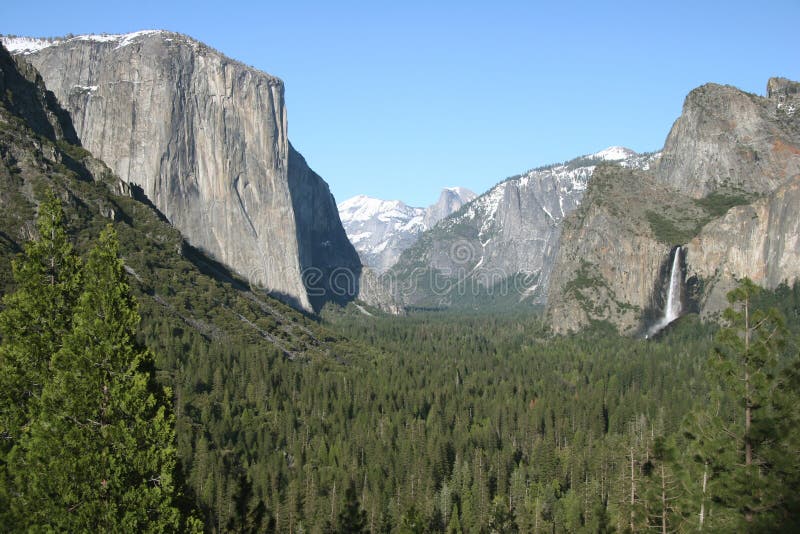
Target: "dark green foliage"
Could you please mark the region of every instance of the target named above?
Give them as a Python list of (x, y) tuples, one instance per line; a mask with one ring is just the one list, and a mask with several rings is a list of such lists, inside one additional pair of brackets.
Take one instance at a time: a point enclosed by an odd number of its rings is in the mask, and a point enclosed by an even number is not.
[(3, 302), (4, 308), (0, 316), (0, 356), (2, 363), (0, 374), (0, 394), (3, 408), (0, 412), (0, 434), (4, 435), (3, 445), (8, 446), (16, 443), (22, 428), (28, 426), (32, 412), (36, 411), (43, 385), (49, 376), (50, 358), (60, 348), (63, 338), (72, 328), (73, 310), (80, 291), (80, 261), (67, 237), (63, 224), (64, 214), (59, 203), (51, 193), (41, 207), (36, 226), (41, 239), (26, 244), (24, 255), (13, 262), (13, 273), (18, 291), (6, 295)]
[(655, 211), (647, 211), (645, 215), (655, 236), (660, 241), (672, 245), (679, 245), (684, 244), (691, 240), (697, 233), (703, 224), (694, 225), (690, 227), (683, 226), (679, 226), (675, 220)]
[(52, 196), (41, 207), (38, 222), (40, 239), (26, 247), (26, 255), (14, 265), (18, 290), (6, 297), (0, 319), (4, 332), (0, 349), (0, 375), (6, 387), (0, 406), (3, 424), (4, 523), (16, 530), (96, 531), (132, 531), (197, 530), (198, 524), (191, 518), (182, 524), (180, 511), (172, 504), (177, 494), (173, 477), (176, 462), (174, 420), (169, 410), (169, 399), (155, 382), (152, 354), (134, 342), (139, 319), (118, 255), (118, 243), (112, 229), (105, 231), (82, 269), (63, 231), (61, 206)]
[(80, 291), (80, 262), (67, 238), (63, 225), (64, 214), (59, 203), (51, 194), (41, 206), (37, 224), (40, 239), (27, 244), (23, 255), (13, 262), (13, 276), (17, 284), (18, 291), (5, 295), (0, 317), (0, 424), (0, 522), (13, 523), (15, 513), (25, 514), (15, 496), (24, 490), (13, 474), (26, 472), (24, 459), (13, 453), (22, 440), (40, 411), (42, 389), (50, 377), (50, 361), (54, 353), (60, 349), (63, 339), (72, 329), (73, 310)]
[(657, 240), (670, 245), (681, 245), (687, 243), (700, 232), (703, 227), (712, 220), (722, 216), (730, 209), (735, 206), (748, 204), (754, 200), (755, 196), (742, 193), (733, 193), (715, 192), (705, 197), (693, 201), (699, 211), (694, 211), (687, 209), (680, 211), (662, 209), (658, 210), (646, 210), (645, 216)]
[(338, 520), (339, 532), (358, 534), (368, 531), (366, 527), (366, 512), (361, 508), (357, 498), (355, 484), (352, 480), (345, 493), (345, 502), (342, 510), (339, 514)]
[[(796, 420), (796, 406), (790, 407), (789, 397), (798, 400), (798, 391), (791, 375), (797, 364), (797, 353), (788, 355), (784, 352), (787, 333), (783, 317), (777, 309), (759, 309), (754, 304), (762, 290), (746, 278), (738, 288), (727, 295), (731, 305), (724, 314), (725, 327), (719, 331), (708, 375), (711, 387), (709, 400), (691, 414), (685, 435), (697, 465), (683, 466), (696, 480), (701, 475), (708, 480), (707, 491), (695, 497), (695, 508), (703, 506), (709, 528), (743, 531), (771, 530), (779, 526), (786, 528), (794, 524), (798, 509), (794, 491), (798, 486), (798, 445), (796, 431), (785, 423)], [(787, 358), (793, 363), (781, 372)]]
[(516, 534), (519, 530), (512, 513), (508, 506), (506, 500), (503, 496), (497, 495), (492, 502), (492, 510), (488, 526), (488, 530), (490, 534)]
[(711, 217), (719, 217), (723, 215), (734, 206), (749, 204), (754, 200), (753, 194), (746, 194), (742, 192), (731, 193), (719, 192), (714, 192), (703, 198), (696, 200), (696, 203), (707, 211)]

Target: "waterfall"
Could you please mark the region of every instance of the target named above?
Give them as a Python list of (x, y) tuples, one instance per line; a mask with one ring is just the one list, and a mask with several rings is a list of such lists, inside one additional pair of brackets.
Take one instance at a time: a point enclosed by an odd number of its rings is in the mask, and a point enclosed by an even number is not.
[(680, 258), (682, 248), (679, 245), (675, 250), (670, 273), (670, 277), (666, 304), (664, 308), (662, 317), (653, 325), (649, 329), (645, 337), (648, 338), (657, 333), (673, 321), (679, 317), (682, 309), (681, 297), (680, 293), (682, 287), (683, 279)]

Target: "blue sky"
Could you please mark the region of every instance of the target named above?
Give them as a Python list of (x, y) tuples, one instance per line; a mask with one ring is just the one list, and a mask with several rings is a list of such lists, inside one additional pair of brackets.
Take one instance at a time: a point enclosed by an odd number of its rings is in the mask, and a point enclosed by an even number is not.
[(195, 1), (45, 2), (4, 2), (0, 10), (0, 33), (38, 36), (165, 29), (186, 33), (234, 58), (282, 78), (286, 84), (290, 140), (328, 183), (338, 202), (359, 193), (421, 205), (433, 203), (442, 187), (460, 185), (481, 193), (508, 175), (619, 144), (641, 152), (660, 149), (688, 91), (707, 82), (727, 83), (763, 95), (768, 77), (778, 75), (800, 80), (800, 48), (796, 39), (800, 6), (798, 0), (750, 2), (479, 2), (353, 1), (209, 2)]

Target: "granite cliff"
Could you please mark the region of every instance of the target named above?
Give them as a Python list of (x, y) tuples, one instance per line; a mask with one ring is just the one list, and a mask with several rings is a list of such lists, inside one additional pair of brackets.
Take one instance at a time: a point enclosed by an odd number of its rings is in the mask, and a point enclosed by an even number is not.
[(627, 334), (641, 331), (665, 300), (660, 281), (666, 280), (671, 248), (695, 229), (695, 221), (707, 217), (706, 211), (691, 199), (659, 183), (649, 173), (611, 165), (603, 165), (596, 169), (581, 206), (563, 222), (562, 238), (548, 291), (548, 314), (553, 330), (560, 333), (576, 330), (598, 320), (609, 321)]
[[(307, 310), (315, 309), (328, 299), (349, 300), (357, 294), (360, 263), (341, 226), (334, 201), (325, 183), (289, 144), (283, 81), (237, 62), (186, 36), (162, 31), (147, 31), (124, 35), (93, 35), (51, 40), (8, 38), (3, 40), (12, 51), (25, 57), (41, 74), (45, 82), (72, 117), (79, 141), (129, 184), (140, 189), (178, 230), (193, 244), (255, 284)], [(350, 273), (337, 278), (335, 271)]]
[(709, 84), (690, 92), (653, 171), (630, 173), (621, 168), (607, 167), (593, 182), (581, 208), (568, 218), (548, 295), (548, 316), (556, 332), (575, 330), (595, 320), (607, 320), (626, 333), (643, 332), (664, 306), (665, 281), (669, 278), (671, 251), (678, 245), (687, 245), (680, 267), (685, 281), (685, 309), (711, 315), (726, 307), (724, 294), (745, 276), (768, 288), (800, 279), (800, 231), (798, 213), (800, 206), (800, 126), (797, 114), (798, 83), (776, 78), (769, 80), (766, 98), (746, 93), (732, 87)]
[(687, 244), (687, 275), (690, 279), (702, 280), (705, 285), (701, 302), (704, 315), (718, 312), (728, 306), (724, 296), (735, 284), (735, 280), (747, 277), (763, 287), (774, 289), (783, 282), (790, 284), (800, 279), (800, 174), (783, 184), (774, 192), (748, 205), (733, 207), (724, 216), (709, 223)]
[(800, 135), (800, 128), (796, 111), (796, 84), (784, 79), (773, 78), (768, 83), (767, 98), (744, 92), (734, 87), (714, 84), (708, 84), (691, 91), (685, 101), (681, 115), (674, 124), (666, 140), (655, 175), (659, 181), (695, 198), (702, 198), (716, 192), (767, 194), (773, 191), (789, 177), (800, 173), (800, 158), (796, 158)]

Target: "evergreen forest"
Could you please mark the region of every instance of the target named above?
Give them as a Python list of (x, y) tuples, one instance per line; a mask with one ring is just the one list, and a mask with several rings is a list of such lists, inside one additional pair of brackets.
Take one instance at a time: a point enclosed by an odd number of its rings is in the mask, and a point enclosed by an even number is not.
[(111, 224), (86, 244), (82, 257), (73, 247), (59, 202), (51, 195), (40, 210), (38, 237), (14, 260), (14, 289), (6, 293), (0, 318), (3, 392), (3, 523), (18, 531), (42, 527), (73, 531), (188, 531), (203, 527), (210, 532), (597, 532), (788, 531), (798, 529), (800, 478), (797, 400), (800, 396), (800, 284), (767, 292), (746, 280), (729, 295), (730, 307), (715, 323), (688, 314), (651, 341), (622, 337), (604, 323), (572, 336), (554, 337), (535, 314), (419, 313), (404, 317), (384, 316), (354, 307), (326, 309), (321, 320), (298, 317), (312, 336), (325, 335), (316, 351), (305, 356), (241, 338), (205, 336), (169, 314), (140, 312), (119, 256), (119, 237)]

